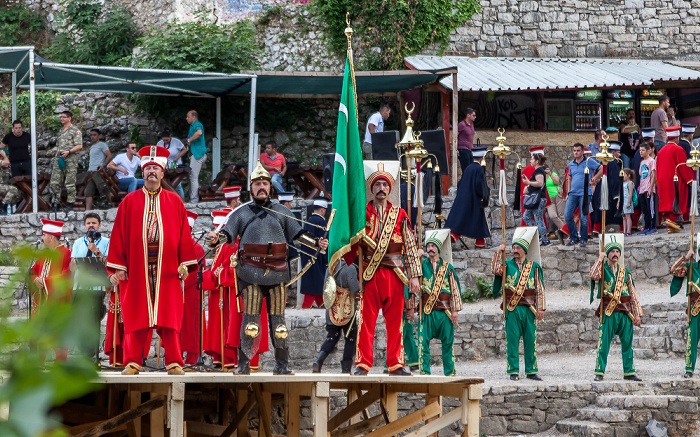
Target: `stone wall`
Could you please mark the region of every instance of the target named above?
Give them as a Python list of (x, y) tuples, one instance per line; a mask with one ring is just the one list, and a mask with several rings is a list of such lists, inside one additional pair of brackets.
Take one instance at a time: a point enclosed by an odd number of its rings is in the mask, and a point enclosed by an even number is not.
[(672, 1), (640, 0), (611, 1), (605, 0), (525, 0), (480, 0), (481, 12), (475, 15), (451, 35), (446, 54), (488, 56), (604, 58), (609, 57), (658, 59), (696, 59), (700, 58), (695, 46), (700, 34), (700, 27), (695, 24), (700, 13), (697, 0), (676, 0)]

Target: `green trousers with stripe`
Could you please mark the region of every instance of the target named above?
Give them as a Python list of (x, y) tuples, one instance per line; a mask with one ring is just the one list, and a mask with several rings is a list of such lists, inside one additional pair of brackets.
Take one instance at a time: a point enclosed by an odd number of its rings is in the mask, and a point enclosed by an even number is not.
[(456, 373), (455, 369), (453, 344), (454, 340), (454, 327), (452, 321), (444, 311), (434, 310), (429, 314), (423, 314), (423, 319), (419, 326), (419, 339), (420, 373), (423, 375), (431, 375), (430, 362), (430, 349), (429, 344), (432, 339), (437, 339), (441, 342), (443, 367), (445, 376), (454, 376)]
[(691, 316), (690, 321), (687, 325), (685, 358), (685, 368), (686, 372), (694, 372), (697, 356), (697, 348), (700, 330), (700, 314), (697, 316)]
[(599, 337), (596, 360), (595, 375), (604, 375), (606, 368), (608, 355), (612, 339), (616, 336), (620, 338), (624, 377), (636, 374), (634, 366), (632, 342), (633, 344), (633, 326), (632, 321), (626, 313), (620, 312), (613, 312), (611, 316), (603, 316), (603, 322), (599, 327)]
[(521, 337), (523, 342), (525, 369), (527, 375), (538, 373), (536, 349), (536, 317), (528, 307), (523, 305), (517, 305), (513, 311), (506, 311), (505, 326), (507, 349), (507, 375), (519, 374), (519, 346)]

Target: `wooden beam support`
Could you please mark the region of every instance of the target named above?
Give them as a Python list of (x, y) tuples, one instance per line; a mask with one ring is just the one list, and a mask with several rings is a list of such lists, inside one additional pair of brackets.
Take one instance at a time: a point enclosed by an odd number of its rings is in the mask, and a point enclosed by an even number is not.
[(331, 432), (338, 428), (344, 423), (350, 420), (375, 402), (380, 398), (381, 391), (379, 386), (375, 386), (372, 390), (368, 391), (354, 402), (349, 404), (341, 411), (328, 421), (328, 431)]
[(330, 433), (331, 437), (358, 437), (376, 429), (384, 419), (382, 415), (378, 415), (362, 421), (334, 431)]
[(460, 408), (456, 408), (449, 413), (432, 422), (429, 423), (420, 428), (413, 431), (403, 436), (406, 437), (421, 437), (425, 436), (429, 434), (438, 432), (438, 431), (447, 427), (451, 424), (459, 420), (461, 413)]
[(253, 387), (254, 394), (258, 405), (258, 409), (260, 428), (263, 431), (259, 432), (267, 437), (272, 437), (271, 427), (270, 420), (270, 405), (266, 402), (267, 400), (262, 392), (262, 388), (260, 384), (254, 384)]
[(134, 408), (105, 421), (98, 425), (77, 435), (79, 437), (95, 437), (111, 431), (127, 423), (134, 421), (158, 408), (165, 406), (166, 402), (166, 397), (162, 395), (159, 395), (154, 398)]
[[(415, 425), (425, 421), (426, 419), (434, 417), (441, 413), (441, 408), (438, 402), (434, 402), (418, 410), (392, 422), (366, 435), (366, 437), (388, 437), (396, 435)], [(424, 433), (418, 434), (422, 436), (427, 435)], [(433, 423), (437, 423), (441, 420), (438, 420)]]
[[(129, 408), (133, 409), (141, 404), (141, 392), (136, 390), (133, 384), (130, 384), (128, 391)], [(128, 423), (127, 426), (129, 437), (142, 437), (141, 421), (140, 417), (138, 417)]]
[(170, 437), (179, 437), (184, 436), (185, 431), (184, 426), (184, 414), (185, 388), (185, 382), (175, 382), (170, 384), (169, 390), (167, 416), (166, 424), (170, 431)]
[(300, 435), (300, 393), (298, 384), (289, 384), (286, 397), (285, 414), (287, 417), (286, 426), (288, 436)]
[[(426, 394), (425, 399), (425, 405), (428, 405), (434, 402), (437, 402), (440, 406), (440, 411), (441, 411), (438, 417), (442, 415), (442, 398), (439, 396), (435, 396), (428, 394)], [(435, 420), (435, 418), (429, 418), (431, 419), (426, 419), (425, 423), (429, 423)], [(430, 435), (429, 437), (438, 437), (438, 433), (436, 431), (435, 433)]]
[(316, 437), (327, 437), (327, 429), (329, 410), (329, 406), (330, 384), (327, 382), (316, 382), (313, 386), (311, 401), (311, 406), (312, 420), (314, 425), (313, 436)]
[[(236, 415), (229, 425), (220, 435), (220, 437), (232, 437), (235, 431), (238, 437), (248, 436), (247, 421), (248, 414), (255, 404), (257, 399), (253, 396), (247, 396), (244, 400), (240, 394), (244, 392), (238, 390), (238, 403), (240, 406)], [(239, 427), (239, 424), (245, 424), (244, 431), (245, 435), (241, 431), (242, 427)], [(241, 405), (241, 401), (244, 401), (243, 405)]]

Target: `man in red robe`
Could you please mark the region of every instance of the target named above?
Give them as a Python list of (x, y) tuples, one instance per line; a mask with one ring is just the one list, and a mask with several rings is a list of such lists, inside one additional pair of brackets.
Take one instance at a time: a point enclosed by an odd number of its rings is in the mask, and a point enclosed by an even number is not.
[[(232, 259), (238, 252), (239, 239), (233, 245), (225, 243), (216, 247), (213, 261), (210, 268), (204, 272), (203, 288), (209, 292), (209, 314), (206, 334), (205, 345), (207, 354), (213, 357), (214, 365), (223, 367), (225, 371), (233, 371), (238, 363), (237, 350), (240, 346), (241, 330), (243, 311), (242, 303), (237, 290), (237, 280), (235, 270), (237, 263)], [(267, 314), (264, 310), (261, 314), (261, 335), (255, 338), (259, 343), (258, 347), (254, 347), (255, 352), (251, 358), (250, 365), (251, 371), (257, 371), (259, 367), (259, 360), (260, 354), (269, 350)], [(221, 211), (212, 211), (213, 223), (215, 228), (224, 224), (229, 212), (225, 209)], [(224, 350), (224, 361), (222, 366), (221, 355), (222, 346)]]
[[(66, 303), (70, 301), (72, 287), (72, 272), (70, 271), (71, 251), (60, 242), (64, 222), (46, 219), (42, 219), (42, 235), (41, 239), (46, 249), (56, 254), (47, 258), (38, 258), (31, 269), (31, 282), (30, 286), (32, 297), (32, 316), (41, 311), (41, 307), (49, 301)], [(55, 348), (56, 361), (66, 361), (68, 354), (68, 349)]]
[[(692, 183), (693, 173), (689, 167), (677, 164), (685, 163), (687, 159), (685, 151), (678, 143), (682, 126), (673, 126), (666, 128), (667, 137), (669, 142), (658, 152), (656, 163), (658, 192), (659, 196), (659, 213), (669, 233), (679, 232), (682, 226), (677, 221), (682, 221), (682, 215), (688, 214), (688, 184)], [(679, 199), (678, 203), (681, 214), (673, 213), (673, 207), (675, 196), (674, 175), (678, 176)]]
[[(354, 375), (367, 375), (373, 364), (373, 347), (377, 317), (380, 308), (385, 319), (387, 338), (386, 365), (390, 375), (410, 376), (410, 372), (405, 370), (401, 326), (405, 303), (403, 279), (397, 274), (397, 269), (403, 269), (409, 278), (407, 282), (410, 293), (417, 293), (420, 288), (418, 279), (422, 274), (420, 259), (411, 229), (410, 220), (405, 210), (390, 203), (388, 199), (395, 181), (395, 176), (385, 170), (384, 163), (374, 161), (365, 164), (366, 175), (368, 166), (372, 165), (374, 170), (367, 179), (367, 184), (371, 191), (373, 200), (369, 201), (366, 208), (366, 235), (375, 242), (376, 252), (363, 239), (360, 243), (363, 250), (364, 266), (363, 279), (365, 283), (358, 328), (357, 351), (355, 361), (356, 369)], [(408, 301), (407, 319), (412, 320), (415, 306), (414, 298), (412, 294)], [(357, 254), (354, 250), (344, 256), (347, 265), (352, 263)]]
[(144, 345), (151, 342), (147, 334), (155, 328), (165, 349), (165, 361), (168, 374), (179, 375), (184, 374), (180, 337), (184, 306), (184, 283), (189, 273), (195, 272), (197, 263), (184, 205), (176, 193), (162, 189), (161, 183), (169, 154), (167, 149), (157, 146), (145, 146), (139, 152), (145, 184), (143, 188), (128, 194), (119, 206), (113, 229), (106, 267), (112, 283), (120, 286), (120, 301), (123, 312), (124, 330), (124, 360), (127, 364), (122, 374), (130, 375), (137, 374), (141, 369)]
[[(183, 316), (182, 326), (180, 337), (182, 352), (187, 354), (184, 363), (188, 366), (192, 366), (196, 364), (199, 357), (200, 345), (200, 312), (199, 293), (197, 289), (197, 273), (200, 267), (199, 261), (204, 261), (205, 254), (201, 245), (194, 240), (190, 232), (190, 236), (196, 258), (198, 262), (195, 270), (192, 274), (188, 275), (185, 281), (184, 295), (185, 309)], [(192, 231), (197, 216), (199, 215), (191, 211), (186, 211), (189, 226)]]

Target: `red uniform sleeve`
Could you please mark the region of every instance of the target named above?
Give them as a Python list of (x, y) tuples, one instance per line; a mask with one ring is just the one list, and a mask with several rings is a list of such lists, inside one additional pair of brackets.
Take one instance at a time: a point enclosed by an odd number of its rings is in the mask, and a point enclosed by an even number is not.
[(190, 274), (196, 272), (197, 268), (197, 259), (194, 250), (194, 246), (191, 244), (181, 244), (187, 242), (192, 240), (191, 231), (189, 225), (185, 208), (183, 202), (178, 202), (180, 218), (180, 243), (178, 246), (178, 265), (184, 265), (187, 267)]
[[(694, 173), (691, 168), (685, 165), (679, 165), (677, 169), (679, 177), (682, 183), (687, 184), (693, 180)], [(686, 162), (686, 156), (685, 152), (681, 147), (679, 150), (675, 151), (676, 157), (677, 162), (681, 163), (682, 162)]]
[(125, 231), (125, 225), (126, 221), (128, 200), (124, 199), (119, 205), (113, 227), (110, 239), (110, 249), (108, 253), (106, 265), (107, 272), (110, 276), (118, 270), (127, 271), (126, 249), (127, 241), (127, 234)]

